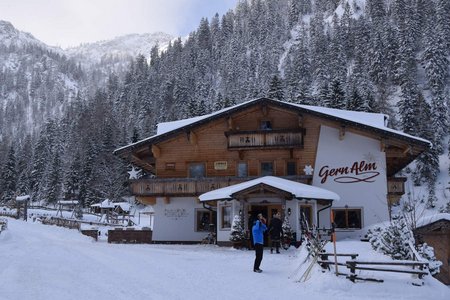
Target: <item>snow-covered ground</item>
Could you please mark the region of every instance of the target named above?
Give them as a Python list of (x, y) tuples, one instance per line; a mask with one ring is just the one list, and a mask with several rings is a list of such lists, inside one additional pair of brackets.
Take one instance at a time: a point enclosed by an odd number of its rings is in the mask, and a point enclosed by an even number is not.
[[(196, 245), (142, 245), (108, 244), (103, 238), (97, 242), (75, 230), (43, 225), (38, 222), (8, 219), (8, 229), (0, 233), (0, 300), (79, 299), (254, 299), (260, 298), (273, 299), (378, 299), (450, 299), (450, 289), (428, 275), (424, 285), (419, 287), (411, 284), (413, 280), (409, 274), (374, 273), (362, 275), (385, 279), (385, 283), (353, 283), (342, 277), (337, 277), (330, 272), (322, 273), (317, 265), (313, 270), (311, 278), (305, 282), (295, 282), (301, 275), (307, 264), (295, 272), (305, 255), (305, 250), (291, 248), (281, 254), (270, 254), (266, 248), (261, 268), (265, 271), (260, 274), (252, 272), (254, 252), (223, 247)], [(369, 244), (357, 241), (339, 241), (337, 245), (338, 252), (358, 252), (361, 259), (384, 260), (389, 258), (372, 251)]]

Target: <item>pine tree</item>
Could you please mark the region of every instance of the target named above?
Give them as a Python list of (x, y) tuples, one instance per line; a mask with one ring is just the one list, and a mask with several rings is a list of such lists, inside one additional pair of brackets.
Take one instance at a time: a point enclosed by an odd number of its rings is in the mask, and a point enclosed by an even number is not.
[(342, 89), (340, 81), (336, 79), (332, 81), (332, 82), (328, 98), (329, 100), (328, 107), (339, 109), (345, 109), (347, 106), (344, 90)]
[(59, 152), (56, 152), (54, 155), (53, 160), (51, 164), (51, 168), (46, 189), (46, 199), (47, 203), (56, 204), (56, 202), (60, 199), (61, 195), (61, 163), (60, 159)]
[(290, 224), (290, 222), (288, 216), (285, 216), (283, 220), (282, 227), (283, 236), (283, 240), (287, 240), (292, 241), (293, 237), (293, 233), (294, 233)]
[(357, 89), (354, 87), (350, 98), (348, 103), (347, 104), (347, 110), (358, 111), (367, 111), (368, 109), (366, 104), (363, 99), (359, 94)]
[(14, 146), (11, 146), (9, 150), (7, 160), (5, 164), (2, 169), (1, 178), (1, 187), (2, 191), (1, 194), (1, 202), (6, 203), (14, 199), (15, 194), (16, 190), (17, 177), (16, 166), (16, 156)]
[(272, 99), (279, 100), (281, 101), (284, 100), (284, 93), (283, 89), (282, 82), (277, 75), (274, 75), (272, 78), (267, 96)]
[(230, 236), (229, 240), (233, 242), (240, 242), (244, 240), (246, 236), (245, 237), (244, 226), (243, 221), (240, 215), (235, 215), (232, 224), (231, 229)]
[(413, 254), (409, 245), (415, 243), (411, 229), (408, 227), (404, 218), (400, 216), (394, 216), (390, 224), (386, 227), (377, 227), (369, 231), (368, 234), (369, 240), (373, 248), (378, 251), (390, 256), (396, 260), (407, 260), (413, 258)]
[(69, 167), (68, 172), (65, 176), (66, 181), (65, 182), (64, 186), (65, 194), (65, 199), (73, 199), (78, 200), (80, 185), (81, 177), (80, 179), (81, 163), (81, 156), (79, 152), (76, 152)]

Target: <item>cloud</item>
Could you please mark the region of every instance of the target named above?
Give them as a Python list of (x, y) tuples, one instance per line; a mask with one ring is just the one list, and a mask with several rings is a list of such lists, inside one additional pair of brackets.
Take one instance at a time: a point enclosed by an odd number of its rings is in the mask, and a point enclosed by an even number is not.
[(230, 8), (235, 6), (236, 0), (104, 0), (0, 0), (0, 19), (7, 20), (19, 29), (29, 32), (39, 39), (51, 45), (68, 46), (75, 46), (83, 42), (90, 42), (107, 39), (130, 33), (140, 33), (161, 31), (175, 35), (185, 35), (196, 28), (201, 17), (210, 17), (216, 12), (223, 14)]

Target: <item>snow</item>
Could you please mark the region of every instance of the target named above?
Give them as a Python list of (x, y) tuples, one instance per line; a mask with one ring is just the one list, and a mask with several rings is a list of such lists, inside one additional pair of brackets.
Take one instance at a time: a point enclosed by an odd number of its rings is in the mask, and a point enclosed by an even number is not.
[[(450, 289), (430, 276), (425, 277), (425, 284), (420, 287), (411, 285), (411, 275), (405, 274), (365, 271), (364, 276), (384, 279), (385, 283), (351, 282), (343, 277), (337, 277), (331, 272), (322, 273), (317, 265), (313, 268), (310, 279), (305, 282), (297, 282), (309, 262), (300, 266), (306, 255), (304, 248), (283, 250), (281, 254), (270, 254), (266, 247), (261, 267), (264, 271), (261, 275), (251, 271), (255, 252), (224, 247), (197, 245), (152, 245), (108, 244), (102, 235), (97, 243), (92, 238), (82, 235), (77, 231), (54, 226), (48, 226), (35, 222), (27, 222), (9, 219), (8, 228), (0, 234), (0, 300), (95, 299), (250, 299), (260, 298), (275, 299), (288, 299), (295, 298), (312, 300), (333, 299), (419, 299), (445, 300), (450, 298)], [(372, 251), (369, 243), (348, 240), (337, 243), (338, 252), (358, 252), (361, 259), (386, 260), (386, 256)], [(327, 244), (327, 251), (332, 251), (332, 244)]]
[(158, 44), (159, 48), (163, 49), (167, 49), (169, 42), (175, 39), (174, 37), (168, 34), (161, 32), (154, 32), (156, 33), (134, 34), (130, 34), (117, 37), (113, 39), (83, 44), (79, 46), (65, 49), (65, 53), (71, 58), (75, 58), (85, 66), (101, 63), (103, 59), (114, 58), (121, 58), (125, 60), (131, 59), (140, 54), (149, 57), (152, 48)]
[(416, 224), (417, 228), (422, 227), (441, 220), (445, 220), (450, 221), (450, 213), (436, 213), (438, 214), (429, 215), (425, 216), (418, 220)]
[[(330, 108), (282, 102), (286, 105), (289, 105), (301, 108), (307, 111), (310, 111), (322, 114), (326, 116), (337, 118), (347, 121), (353, 122), (376, 129), (424, 142), (431, 144), (428, 140), (413, 136), (397, 130), (392, 129), (386, 126), (386, 122), (387, 116), (379, 113), (371, 113), (354, 111), (342, 110)], [(116, 152), (153, 139), (162, 135), (189, 125), (192, 125), (205, 119), (210, 118), (241, 106), (260, 101), (262, 99), (253, 99), (215, 112), (210, 114), (186, 119), (169, 122), (159, 123), (157, 126), (157, 134), (132, 144), (116, 149)]]
[(214, 190), (203, 194), (199, 196), (200, 201), (205, 201), (231, 199), (233, 194), (242, 190), (261, 184), (261, 183), (276, 188), (289, 192), (294, 195), (294, 197), (301, 199), (303, 198), (310, 199), (340, 200), (340, 197), (336, 193), (320, 188), (272, 176), (265, 176), (238, 184)]
[(79, 203), (78, 200), (60, 200), (56, 203), (63, 205), (77, 205)]
[(110, 200), (108, 199), (106, 199), (100, 203), (90, 205), (92, 206), (90, 207), (110, 208), (114, 208), (115, 207), (115, 203), (114, 203)]
[(27, 201), (31, 198), (30, 197), (29, 195), (26, 195), (22, 196), (18, 196), (16, 197), (16, 201)]

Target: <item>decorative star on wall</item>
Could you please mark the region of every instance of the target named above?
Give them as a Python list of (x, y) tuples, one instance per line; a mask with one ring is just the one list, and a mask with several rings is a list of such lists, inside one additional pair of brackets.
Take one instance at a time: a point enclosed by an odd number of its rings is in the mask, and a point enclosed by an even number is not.
[(377, 157), (372, 153), (370, 152), (364, 155), (364, 159), (368, 162), (377, 162)]
[(138, 169), (133, 166), (132, 167), (131, 171), (128, 171), (129, 177), (129, 179), (138, 179), (139, 173), (140, 175), (141, 170)]
[(303, 170), (306, 176), (307, 175), (312, 175), (314, 170), (311, 165), (305, 165), (305, 168)]

